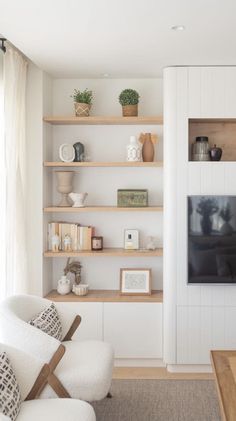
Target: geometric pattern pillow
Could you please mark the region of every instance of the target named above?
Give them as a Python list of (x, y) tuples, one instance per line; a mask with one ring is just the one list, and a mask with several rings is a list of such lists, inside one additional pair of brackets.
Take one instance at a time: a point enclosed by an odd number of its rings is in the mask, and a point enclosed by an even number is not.
[(20, 410), (21, 400), (19, 386), (9, 360), (5, 352), (0, 353), (0, 413), (4, 414), (4, 415), (9, 417), (13, 421), (15, 420)]
[(29, 319), (28, 323), (37, 328), (41, 330), (51, 336), (61, 341), (62, 339), (62, 327), (61, 322), (59, 318), (58, 313), (54, 304), (55, 303), (51, 303), (50, 306), (35, 316), (30, 320)]

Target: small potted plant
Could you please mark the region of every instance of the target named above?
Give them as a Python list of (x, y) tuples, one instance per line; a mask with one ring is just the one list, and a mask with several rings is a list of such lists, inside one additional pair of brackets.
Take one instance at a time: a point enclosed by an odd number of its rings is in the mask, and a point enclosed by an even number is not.
[(132, 89), (125, 89), (120, 93), (119, 97), (119, 101), (122, 106), (123, 116), (137, 116), (138, 114), (138, 110), (139, 96), (138, 92)]
[(76, 116), (89, 116), (90, 109), (92, 104), (93, 94), (91, 90), (90, 92), (87, 88), (83, 91), (79, 91), (81, 90), (74, 89), (74, 93), (71, 97), (74, 99), (74, 103), (75, 111)]

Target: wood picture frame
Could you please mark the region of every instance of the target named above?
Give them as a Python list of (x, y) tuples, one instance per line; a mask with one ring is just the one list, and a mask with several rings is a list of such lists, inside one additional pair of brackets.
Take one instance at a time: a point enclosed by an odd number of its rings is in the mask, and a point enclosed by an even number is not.
[(152, 273), (150, 268), (120, 268), (120, 295), (151, 295), (151, 277)]

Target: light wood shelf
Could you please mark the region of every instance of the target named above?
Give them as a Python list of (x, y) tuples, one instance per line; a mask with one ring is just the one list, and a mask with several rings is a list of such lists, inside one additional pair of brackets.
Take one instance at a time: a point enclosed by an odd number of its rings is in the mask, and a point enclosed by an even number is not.
[(70, 163), (54, 161), (50, 162), (49, 161), (45, 161), (43, 165), (45, 166), (43, 167), (160, 167), (164, 166), (162, 161), (148, 162), (68, 162)]
[(163, 120), (162, 116), (141, 116), (133, 117), (111, 116), (90, 116), (86, 117), (66, 116), (46, 116), (42, 119), (46, 122), (55, 125), (133, 125), (138, 125), (142, 124), (153, 125), (163, 125)]
[(56, 207), (53, 206), (49, 207), (45, 207), (44, 210), (45, 213), (77, 213), (98, 212), (162, 212), (164, 207), (160, 206), (137, 207), (129, 207), (107, 206), (97, 206), (75, 207)]
[(163, 303), (163, 292), (161, 291), (153, 290), (151, 295), (135, 296), (126, 296), (120, 295), (119, 290), (89, 290), (89, 293), (85, 296), (78, 296), (72, 293), (66, 295), (62, 295), (58, 294), (56, 290), (52, 290), (45, 298), (46, 298), (52, 301), (59, 302), (149, 302), (156, 302)]
[(139, 250), (125, 250), (121, 248), (105, 248), (104, 250), (98, 251), (89, 250), (72, 252), (62, 252), (64, 251), (56, 252), (48, 251), (44, 252), (44, 257), (53, 257), (57, 258), (64, 257), (95, 257), (93, 256), (100, 257), (98, 256), (107, 257), (155, 257), (163, 255), (163, 249), (159, 248), (155, 250), (147, 250), (143, 249)]

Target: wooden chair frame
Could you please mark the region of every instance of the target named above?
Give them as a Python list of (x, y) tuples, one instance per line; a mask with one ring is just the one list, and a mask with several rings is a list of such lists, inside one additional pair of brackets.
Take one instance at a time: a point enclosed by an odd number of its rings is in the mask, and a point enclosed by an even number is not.
[[(44, 365), (41, 370), (31, 390), (27, 396), (25, 400), (31, 400), (39, 397), (41, 393), (44, 389), (47, 384), (49, 384), (55, 392), (59, 398), (72, 398), (68, 392), (54, 373), (57, 366), (61, 360), (66, 350), (65, 345), (61, 344), (56, 351), (49, 362), (49, 363)], [(79, 326), (81, 322), (81, 316), (77, 315), (65, 336), (62, 342), (72, 340), (73, 335)]]

